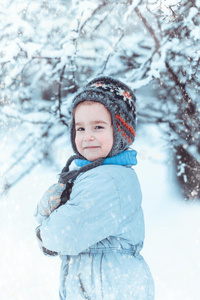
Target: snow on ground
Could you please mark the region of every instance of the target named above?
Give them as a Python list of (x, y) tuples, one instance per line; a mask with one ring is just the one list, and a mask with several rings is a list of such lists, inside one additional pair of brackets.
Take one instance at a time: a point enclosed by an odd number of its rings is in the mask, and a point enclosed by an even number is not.
[[(200, 201), (192, 202), (184, 201), (179, 190), (175, 184), (175, 179), (173, 173), (173, 167), (169, 165), (169, 153), (164, 152), (166, 143), (159, 134), (157, 130), (152, 128), (151, 133), (147, 142), (141, 138), (135, 144), (138, 154), (139, 163), (137, 169), (137, 173), (141, 183), (143, 194), (143, 207), (145, 216), (146, 236), (144, 247), (142, 253), (149, 265), (155, 281), (156, 291), (156, 300), (198, 300), (200, 296), (200, 255)], [(155, 144), (157, 138), (159, 145)]]
[[(199, 300), (200, 290), (200, 217), (200, 202), (186, 202), (182, 200), (179, 190), (175, 187), (173, 173), (168, 163), (169, 159), (165, 150), (164, 143), (157, 130), (152, 128), (147, 139), (140, 136), (133, 147), (138, 151), (138, 164), (135, 168), (141, 183), (143, 194), (143, 204), (146, 227), (146, 239), (142, 253), (150, 267), (155, 281), (156, 289), (156, 300)], [(5, 196), (0, 201), (1, 206), (0, 215), (0, 300), (36, 300), (58, 300), (59, 274), (60, 262), (59, 258), (50, 258), (43, 255), (40, 251), (35, 238), (34, 231), (37, 224), (33, 216), (36, 205), (46, 189), (53, 183), (57, 181), (57, 175), (59, 171), (44, 164), (37, 167)]]

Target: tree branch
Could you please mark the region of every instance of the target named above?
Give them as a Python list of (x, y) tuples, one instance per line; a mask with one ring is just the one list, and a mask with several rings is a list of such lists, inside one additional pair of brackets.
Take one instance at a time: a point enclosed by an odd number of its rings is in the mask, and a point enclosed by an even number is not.
[(155, 42), (156, 53), (157, 51), (159, 54), (160, 43), (156, 36), (154, 31), (153, 29), (148, 22), (143, 16), (139, 9), (137, 8), (139, 7), (135, 7), (134, 9), (136, 13), (143, 23), (153, 38)]
[[(181, 83), (179, 78), (175, 73), (172, 68), (166, 60), (165, 63), (165, 64), (169, 73), (170, 73), (173, 79), (177, 86), (179, 86), (180, 90), (181, 93), (183, 97), (183, 101), (187, 103), (188, 105), (188, 113), (193, 115), (195, 117), (199, 114), (197, 114), (197, 109), (195, 104), (189, 96), (186, 90), (185, 85), (184, 83)], [(195, 121), (199, 121), (199, 120), (195, 118), (197, 120)]]
[(114, 48), (113, 46), (113, 51), (109, 53), (109, 55), (108, 55), (104, 65), (103, 70), (97, 75), (103, 74), (107, 66), (107, 64), (110, 58), (113, 53), (114, 50), (115, 52), (115, 50), (117, 46), (124, 36), (124, 32), (120, 29), (122, 32), (121, 36), (120, 37), (116, 43), (115, 42)]
[(94, 16), (101, 8), (108, 4), (108, 2), (107, 1), (103, 1), (103, 3), (101, 4), (93, 11), (91, 16), (86, 20), (85, 21), (82, 25), (79, 30), (80, 33), (82, 33), (83, 29), (85, 26)]

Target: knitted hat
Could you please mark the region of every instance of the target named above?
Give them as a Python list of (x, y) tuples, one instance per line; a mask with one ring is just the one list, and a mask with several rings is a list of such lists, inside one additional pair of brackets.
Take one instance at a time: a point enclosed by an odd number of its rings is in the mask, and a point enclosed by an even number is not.
[[(108, 110), (111, 114), (112, 122), (114, 133), (114, 141), (113, 146), (108, 156), (109, 157), (114, 156), (122, 152), (128, 148), (133, 142), (135, 138), (136, 120), (136, 99), (133, 93), (128, 86), (121, 82), (117, 80), (110, 77), (103, 76), (94, 79), (87, 84), (84, 90), (75, 97), (72, 103), (72, 110), (74, 111), (75, 107), (80, 103), (84, 101), (94, 101), (102, 103)], [(76, 154), (80, 155), (76, 147), (75, 142), (75, 123), (73, 118), (71, 126), (71, 140), (72, 146)]]

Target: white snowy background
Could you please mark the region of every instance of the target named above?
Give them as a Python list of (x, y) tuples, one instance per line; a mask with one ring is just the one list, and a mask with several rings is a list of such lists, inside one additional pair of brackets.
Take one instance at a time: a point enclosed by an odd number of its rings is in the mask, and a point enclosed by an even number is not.
[[(133, 89), (141, 88), (139, 96), (139, 112), (143, 114), (134, 147), (138, 152), (138, 164), (135, 168), (140, 181), (143, 193), (143, 205), (146, 228), (146, 237), (142, 254), (149, 265), (155, 281), (156, 300), (200, 300), (200, 201), (185, 201), (178, 186), (172, 158), (170, 139), (167, 139), (168, 127), (161, 131), (158, 124), (162, 118), (165, 124), (171, 122), (176, 128), (170, 131), (171, 139), (181, 145), (194, 147), (196, 153), (199, 146), (199, 119), (193, 119), (194, 115), (188, 106), (182, 107), (184, 94), (191, 98), (197, 116), (200, 112), (199, 99), (199, 58), (200, 48), (199, 13), (200, 1), (161, 0), (157, 1), (118, 1), (112, 1), (100, 9), (98, 1), (32, 1), (16, 0), (4, 1), (0, 0), (0, 64), (0, 104), (2, 108), (0, 116), (0, 195), (7, 182), (14, 186), (0, 199), (0, 300), (58, 300), (60, 259), (46, 257), (40, 252), (35, 236), (36, 222), (33, 215), (38, 202), (48, 187), (57, 181), (60, 172), (71, 152), (67, 135), (62, 119), (76, 83), (85, 83), (89, 76), (96, 76), (99, 72), (127, 79)], [(149, 96), (149, 92), (143, 93), (143, 87), (153, 80), (157, 77), (157, 89), (167, 102), (159, 102)], [(50, 92), (52, 82), (57, 83), (56, 88), (63, 84), (62, 99), (52, 94), (45, 100), (40, 91)], [(169, 63), (178, 80), (173, 80), (165, 62)], [(190, 141), (186, 133), (188, 129), (192, 132)], [(141, 15), (148, 21), (144, 27)], [(183, 94), (181, 82), (187, 87)], [(141, 124), (148, 121), (158, 125)], [(190, 127), (178, 127), (179, 123)], [(62, 83), (64, 73), (67, 79)], [(69, 10), (67, 4), (73, 4)], [(185, 17), (179, 19), (179, 13)], [(172, 34), (176, 31), (177, 36)]]
[[(200, 290), (200, 217), (200, 202), (184, 201), (179, 190), (176, 186), (173, 168), (169, 163), (170, 159), (166, 141), (158, 129), (153, 126), (144, 126), (139, 132), (134, 147), (138, 152), (138, 164), (135, 168), (142, 186), (143, 196), (143, 205), (146, 227), (146, 239), (142, 253), (150, 267), (155, 281), (156, 291), (156, 300), (199, 300)], [(37, 225), (33, 217), (35, 208), (37, 203), (47, 188), (53, 183), (57, 181), (59, 169), (44, 162), (39, 165), (1, 199), (0, 220), (0, 300), (7, 300), (36, 300), (58, 300), (60, 258), (47, 258), (40, 251), (35, 238), (34, 230)], [(16, 136), (21, 133), (20, 131), (10, 134), (7, 140), (7, 147), (1, 147), (0, 154), (7, 158), (7, 149), (11, 149)], [(71, 148), (62, 149), (54, 148), (55, 159), (62, 165)]]

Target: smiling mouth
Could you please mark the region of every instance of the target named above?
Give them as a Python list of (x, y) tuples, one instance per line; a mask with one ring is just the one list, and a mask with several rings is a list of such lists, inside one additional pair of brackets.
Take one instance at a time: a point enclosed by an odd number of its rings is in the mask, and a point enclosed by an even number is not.
[(87, 146), (89, 147), (84, 147), (84, 149), (96, 149), (100, 147), (98, 146)]

